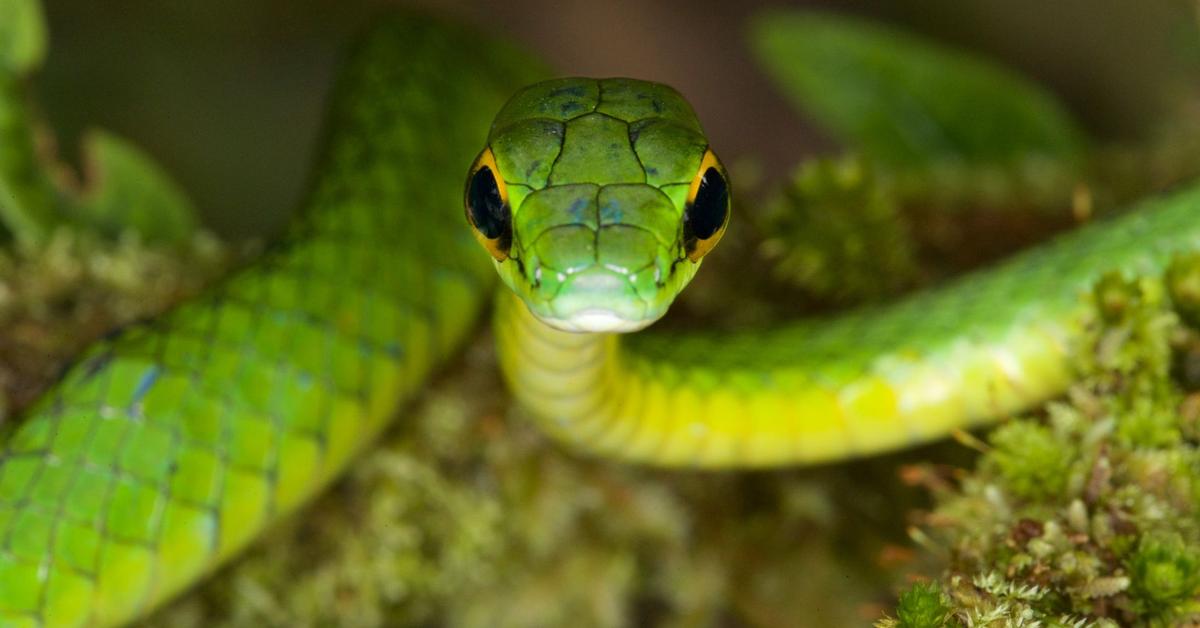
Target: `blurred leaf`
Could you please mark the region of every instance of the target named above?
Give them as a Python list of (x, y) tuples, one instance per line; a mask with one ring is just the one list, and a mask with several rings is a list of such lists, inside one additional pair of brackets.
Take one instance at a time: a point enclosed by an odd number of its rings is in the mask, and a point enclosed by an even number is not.
[(33, 127), (23, 79), (41, 63), (46, 51), (46, 25), (39, 0), (0, 0), (0, 233), (25, 243), (42, 242), (57, 219), (58, 198), (53, 185), (38, 162)]
[(24, 75), (39, 65), (44, 56), (46, 48), (46, 28), (39, 0), (0, 0), (0, 69), (13, 75)]
[(1015, 73), (963, 52), (945, 48), (901, 32), (860, 20), (812, 12), (777, 10), (759, 15), (752, 25), (751, 38), (757, 57), (781, 88), (796, 103), (844, 141), (884, 164), (907, 168), (928, 166), (938, 162), (1005, 163), (1043, 159), (1053, 162), (1074, 161), (1079, 157), (1085, 141), (1075, 123), (1051, 96)]
[(106, 234), (115, 236), (126, 229), (139, 233), (148, 242), (179, 243), (190, 237), (197, 228), (195, 209), (180, 188), (145, 154), (128, 142), (107, 132), (94, 131), (85, 139), (84, 152), (86, 156), (88, 187), (80, 197), (76, 206), (78, 221), (93, 225)]
[(193, 207), (177, 186), (153, 162), (133, 146), (107, 133), (93, 133), (85, 142), (84, 151), (88, 164), (88, 186), (77, 195), (74, 189), (59, 189), (52, 172), (62, 167), (38, 151), (36, 125), (30, 110), (24, 76), (36, 68), (46, 53), (46, 27), (39, 0), (0, 0), (0, 228), (24, 243), (44, 242), (53, 228), (69, 217), (81, 225), (114, 237), (126, 229), (139, 233), (146, 242), (178, 243), (190, 238), (197, 226)]
[(58, 195), (38, 160), (28, 102), (20, 79), (0, 73), (0, 231), (22, 242), (31, 243), (43, 241), (58, 219)]

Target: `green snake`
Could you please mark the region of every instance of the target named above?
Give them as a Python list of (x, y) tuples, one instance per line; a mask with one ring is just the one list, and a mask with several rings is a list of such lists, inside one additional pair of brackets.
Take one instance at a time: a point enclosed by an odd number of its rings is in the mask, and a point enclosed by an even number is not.
[(323, 154), (307, 204), (277, 246), (200, 297), (156, 319), (127, 327), (89, 348), (2, 441), (0, 457), (0, 626), (113, 625), (142, 615), (233, 556), (273, 521), (295, 509), (338, 475), (469, 336), (498, 276), (509, 287), (497, 296), (495, 324), (501, 367), (515, 395), (549, 433), (588, 453), (656, 465), (691, 467), (751, 467), (812, 463), (879, 452), (944, 436), (949, 431), (1000, 417), (1060, 393), (1073, 377), (1070, 358), (1091, 318), (1089, 288), (1102, 271), (1159, 273), (1173, 252), (1200, 246), (1200, 189), (1148, 203), (1119, 219), (1085, 228), (987, 270), (885, 307), (755, 331), (621, 335), (659, 319), (720, 237), (730, 216), (729, 181), (688, 104), (670, 87), (628, 79), (559, 79), (516, 90), (544, 77), (535, 60), (475, 33), (419, 18), (381, 24), (355, 48), (336, 87)]

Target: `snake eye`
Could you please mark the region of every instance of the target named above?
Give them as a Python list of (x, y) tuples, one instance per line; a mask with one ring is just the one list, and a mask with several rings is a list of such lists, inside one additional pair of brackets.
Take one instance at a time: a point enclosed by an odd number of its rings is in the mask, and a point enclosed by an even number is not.
[(498, 178), (496, 174), (498, 170), (491, 149), (487, 148), (480, 154), (470, 171), (467, 182), (465, 196), (466, 217), (473, 229), (475, 237), (496, 260), (501, 261), (507, 259), (512, 240), (511, 210), (508, 203), (506, 188), (502, 179)]
[(728, 182), (723, 168), (712, 151), (708, 149), (703, 158), (698, 173), (691, 186), (685, 208), (683, 225), (685, 250), (690, 261), (697, 262), (715, 246), (725, 231), (730, 214), (730, 196)]

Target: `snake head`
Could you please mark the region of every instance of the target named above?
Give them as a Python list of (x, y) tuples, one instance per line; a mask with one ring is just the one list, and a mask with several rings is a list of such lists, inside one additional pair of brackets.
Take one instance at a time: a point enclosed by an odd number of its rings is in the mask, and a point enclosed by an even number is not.
[(729, 184), (725, 170), (709, 146), (691, 107), (674, 89), (660, 84), (630, 79), (563, 78), (536, 84), (517, 92), (496, 116), (486, 145), (468, 172), (465, 198), (466, 216), (476, 238), (492, 256), (501, 278), (537, 318), (555, 328), (573, 332), (626, 332), (641, 329), (661, 318), (680, 291), (691, 281), (703, 258), (722, 237), (730, 216)]

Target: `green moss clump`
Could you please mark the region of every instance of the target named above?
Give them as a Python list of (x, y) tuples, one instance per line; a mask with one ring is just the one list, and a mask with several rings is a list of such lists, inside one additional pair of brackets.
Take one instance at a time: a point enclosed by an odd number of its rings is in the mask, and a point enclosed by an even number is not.
[(1195, 599), (1200, 590), (1200, 547), (1190, 546), (1177, 534), (1157, 534), (1143, 537), (1137, 549), (1127, 561), (1131, 584), (1131, 591), (1135, 596), (1136, 610), (1149, 620), (1168, 620), (1189, 612), (1200, 611), (1200, 600)]
[(1138, 287), (1135, 282), (1131, 282), (1118, 272), (1108, 272), (1099, 279), (1093, 289), (1094, 302), (1101, 317), (1108, 323), (1117, 323), (1123, 319), (1138, 300)]
[(845, 303), (881, 300), (915, 284), (918, 276), (914, 241), (908, 224), (891, 192), (882, 184), (866, 161), (855, 156), (838, 159), (818, 159), (804, 162), (786, 185), (761, 214), (753, 215), (758, 231), (765, 236), (761, 251), (774, 263), (776, 275), (806, 291), (819, 300)]
[(1200, 252), (1178, 256), (1169, 267), (1166, 276), (1167, 288), (1176, 310), (1186, 323), (1193, 327), (1200, 327)]
[(952, 617), (952, 609), (949, 599), (938, 585), (931, 583), (919, 583), (901, 594), (897, 604), (895, 619), (887, 618), (876, 623), (876, 628), (942, 628), (955, 627), (959, 625)]
[(1063, 493), (1066, 487), (1074, 457), (1069, 447), (1064, 449), (1060, 436), (1049, 427), (1031, 422), (1014, 422), (1000, 427), (992, 433), (989, 440), (994, 449), (985, 457), (985, 463), (1001, 478), (1012, 493), (1022, 498), (1031, 500), (1055, 498)]

